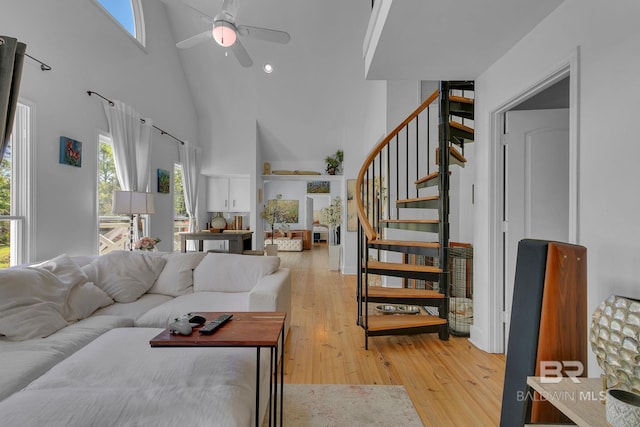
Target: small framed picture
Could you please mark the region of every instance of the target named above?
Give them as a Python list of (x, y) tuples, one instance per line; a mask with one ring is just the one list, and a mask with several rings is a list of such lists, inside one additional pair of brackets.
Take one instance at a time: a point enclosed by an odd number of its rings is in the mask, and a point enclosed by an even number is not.
[(78, 141), (72, 139), (67, 137), (61, 136), (59, 144), (59, 163), (62, 164), (78, 167), (81, 167), (82, 157), (82, 142)]
[(170, 172), (166, 170), (162, 169), (157, 169), (157, 189), (158, 193), (170, 193)]
[(307, 193), (312, 194), (326, 194), (330, 193), (330, 181), (307, 181)]

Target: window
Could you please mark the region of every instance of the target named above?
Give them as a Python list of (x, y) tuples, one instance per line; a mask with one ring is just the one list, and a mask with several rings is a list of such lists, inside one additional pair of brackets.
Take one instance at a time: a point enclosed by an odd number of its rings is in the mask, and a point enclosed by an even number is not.
[(31, 182), (31, 125), (32, 107), (18, 102), (15, 117), (14, 126), (7, 151), (0, 165), (0, 268), (5, 268), (12, 265), (28, 262), (33, 248), (32, 235), (29, 220), (32, 216), (31, 211), (32, 207), (30, 194)]
[(12, 213), (11, 205), (11, 201), (13, 169), (12, 154), (13, 140), (10, 140), (6, 153), (0, 165), (0, 268), (5, 268), (11, 265), (11, 244), (13, 233), (11, 232), (13, 220), (8, 219)]
[(129, 34), (141, 44), (144, 46), (146, 41), (145, 39), (144, 22), (142, 12), (141, 0), (96, 0), (104, 10), (108, 12), (111, 17)]
[(179, 236), (179, 232), (185, 232), (189, 231), (189, 221), (184, 199), (182, 166), (179, 164), (174, 164), (174, 183), (173, 187), (174, 193), (174, 243), (173, 247), (174, 251), (181, 251), (181, 244)]
[(100, 133), (99, 138), (98, 163), (98, 191), (99, 239), (99, 254), (104, 254), (114, 250), (128, 250), (129, 217), (125, 216), (114, 216), (112, 213), (112, 203), (113, 191), (121, 189), (116, 173), (112, 142), (110, 136)]

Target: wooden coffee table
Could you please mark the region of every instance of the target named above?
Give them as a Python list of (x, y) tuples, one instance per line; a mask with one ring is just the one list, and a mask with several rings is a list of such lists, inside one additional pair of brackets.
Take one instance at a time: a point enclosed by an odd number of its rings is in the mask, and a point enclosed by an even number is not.
[[(257, 352), (256, 365), (256, 400), (255, 417), (256, 427), (260, 427), (261, 423), (259, 419), (260, 391), (260, 354), (261, 348), (269, 348), (271, 357), (270, 362), (271, 373), (269, 391), (269, 426), (277, 424), (278, 390), (278, 363), (280, 367), (280, 425), (282, 427), (284, 361), (284, 327), (286, 312), (232, 312), (233, 317), (211, 335), (204, 335), (197, 332), (197, 328), (188, 336), (170, 333), (168, 328), (150, 340), (150, 346), (155, 347), (255, 347)], [(207, 323), (223, 313), (219, 312), (197, 312), (197, 314), (207, 318)]]

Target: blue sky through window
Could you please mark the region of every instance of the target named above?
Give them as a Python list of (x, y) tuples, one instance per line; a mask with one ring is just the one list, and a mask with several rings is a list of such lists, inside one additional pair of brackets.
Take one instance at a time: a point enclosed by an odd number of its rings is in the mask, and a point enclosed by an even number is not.
[(131, 35), (135, 37), (135, 29), (133, 11), (131, 0), (98, 0), (99, 3), (125, 28)]

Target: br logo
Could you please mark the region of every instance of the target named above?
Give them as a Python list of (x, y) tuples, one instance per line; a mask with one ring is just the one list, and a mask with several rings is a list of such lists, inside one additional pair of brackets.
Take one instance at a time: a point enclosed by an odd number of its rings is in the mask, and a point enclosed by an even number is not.
[(540, 383), (558, 383), (562, 380), (564, 371), (565, 376), (570, 378), (572, 382), (577, 384), (581, 382), (578, 378), (584, 371), (583, 363), (579, 361), (540, 361)]

